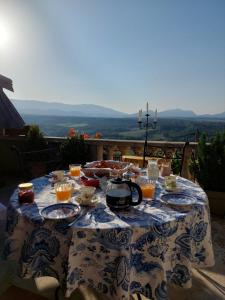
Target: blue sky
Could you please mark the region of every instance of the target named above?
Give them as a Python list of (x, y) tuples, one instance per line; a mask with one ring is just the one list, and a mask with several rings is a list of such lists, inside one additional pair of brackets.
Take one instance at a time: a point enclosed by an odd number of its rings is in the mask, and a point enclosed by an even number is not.
[(216, 113), (225, 111), (225, 0), (219, 0), (72, 0), (63, 1), (57, 0), (0, 0), (0, 32), (4, 37), (0, 42), (0, 73), (13, 79), (15, 93), (8, 96), (18, 99), (37, 99), (51, 102), (55, 101), (74, 104), (90, 103), (104, 106), (127, 112), (134, 112), (143, 107), (148, 99), (151, 109), (163, 110), (177, 108), (192, 110), (198, 113)]

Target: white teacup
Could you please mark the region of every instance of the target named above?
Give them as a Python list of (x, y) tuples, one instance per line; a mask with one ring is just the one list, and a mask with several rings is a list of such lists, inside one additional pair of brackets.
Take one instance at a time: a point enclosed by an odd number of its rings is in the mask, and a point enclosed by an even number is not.
[(86, 197), (90, 197), (90, 198), (94, 195), (96, 188), (91, 186), (83, 186), (85, 187), (81, 187), (79, 191), (82, 197), (84, 194)]
[(86, 187), (81, 187), (79, 191), (81, 193), (76, 197), (76, 201), (81, 205), (90, 206), (96, 205), (95, 204), (97, 201), (96, 197), (94, 195), (96, 188), (94, 187), (88, 186), (84, 186)]
[(53, 179), (56, 181), (63, 181), (64, 179), (64, 177), (65, 175), (63, 170), (56, 170), (52, 172)]

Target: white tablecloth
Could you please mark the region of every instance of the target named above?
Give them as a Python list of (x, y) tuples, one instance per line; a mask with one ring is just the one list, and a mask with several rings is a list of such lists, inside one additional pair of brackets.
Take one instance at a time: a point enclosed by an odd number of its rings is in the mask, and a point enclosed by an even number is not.
[(7, 259), (15, 260), (20, 265), (20, 275), (25, 278), (43, 276), (51, 276), (56, 277), (64, 288), (67, 297), (82, 283), (92, 287), (113, 299), (129, 299), (130, 294), (139, 292), (151, 299), (167, 299), (167, 281), (182, 287), (191, 287), (191, 268), (211, 266), (214, 264), (211, 236), (208, 201), (206, 196), (200, 187), (185, 179), (179, 178), (178, 183), (183, 193), (194, 196), (197, 201), (191, 210), (184, 211), (176, 210), (168, 207), (160, 200), (161, 194), (165, 192), (158, 182), (157, 187), (155, 201), (143, 201), (139, 206), (133, 207), (126, 211), (111, 212), (105, 203), (105, 198), (103, 194), (101, 203), (97, 207), (88, 209), (86, 213), (69, 228), (65, 227), (65, 222), (59, 222), (44, 220), (40, 214), (40, 210), (47, 205), (55, 203), (55, 196), (51, 191), (51, 186), (47, 178), (42, 177), (33, 181), (35, 189), (35, 203), (30, 205), (19, 205), (17, 198), (17, 191), (12, 195), (8, 209), (7, 231), (9, 236), (6, 243), (4, 254)]

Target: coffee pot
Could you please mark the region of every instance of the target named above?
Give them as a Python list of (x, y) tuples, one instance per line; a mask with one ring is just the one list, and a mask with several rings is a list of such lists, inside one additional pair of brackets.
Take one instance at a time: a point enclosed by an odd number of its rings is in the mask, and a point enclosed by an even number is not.
[[(132, 182), (129, 180), (125, 180), (120, 178), (116, 178), (109, 181), (109, 182), (106, 189), (106, 202), (108, 206), (112, 209), (120, 210), (121, 209), (126, 209), (130, 207), (131, 206), (135, 206), (141, 203), (142, 199), (142, 193), (141, 189), (136, 183)], [(132, 197), (136, 195), (135, 194), (139, 196), (137, 197)]]

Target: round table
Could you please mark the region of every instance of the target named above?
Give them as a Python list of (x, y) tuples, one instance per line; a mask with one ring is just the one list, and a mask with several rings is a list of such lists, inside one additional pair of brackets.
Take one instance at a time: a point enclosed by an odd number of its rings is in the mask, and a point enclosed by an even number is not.
[(87, 285), (108, 296), (112, 299), (122, 299), (127, 300), (132, 293), (140, 293), (151, 299), (167, 299), (167, 282), (183, 287), (191, 287), (191, 268), (212, 266), (214, 261), (211, 238), (211, 232), (208, 202), (206, 195), (199, 186), (181, 177), (176, 178), (181, 191), (193, 196), (197, 200), (192, 209), (184, 211), (171, 208), (166, 205), (160, 200), (162, 193), (166, 193), (159, 181), (157, 184), (155, 200), (151, 201), (143, 201), (139, 206), (133, 207), (126, 211), (113, 212), (106, 206), (103, 192), (99, 192), (102, 202), (96, 207), (87, 209), (86, 213), (68, 228), (63, 221), (52, 221), (43, 219), (40, 213), (41, 208), (56, 202), (49, 179), (44, 177), (33, 180), (36, 201), (29, 205), (19, 205), (16, 190), (12, 196), (8, 207), (7, 220), (8, 239), (4, 248), (4, 254), (6, 258), (17, 262), (20, 268), (20, 276), (25, 278), (43, 276), (52, 276), (58, 279), (64, 289), (67, 297), (81, 284)]

